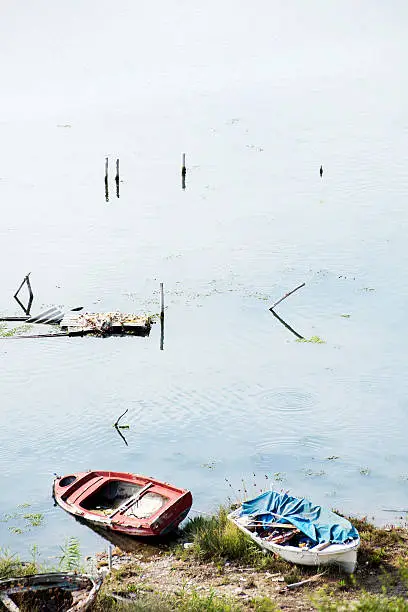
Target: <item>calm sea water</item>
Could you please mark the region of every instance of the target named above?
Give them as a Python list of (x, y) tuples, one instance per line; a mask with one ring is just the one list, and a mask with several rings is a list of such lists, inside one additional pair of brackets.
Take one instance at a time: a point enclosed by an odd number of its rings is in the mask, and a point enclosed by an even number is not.
[[(373, 2), (267, 2), (155, 2), (143, 7), (126, 0), (117, 5), (103, 1), (67, 7), (43, 2), (17, 9), (13, 2), (2, 3), (0, 26), (1, 81), (0, 118), (1, 277), (0, 312), (18, 313), (12, 295), (28, 271), (35, 291), (34, 312), (53, 303), (94, 311), (158, 312), (160, 282), (164, 282), (166, 307), (164, 348), (161, 352), (159, 324), (147, 338), (0, 339), (1, 397), (0, 460), (0, 515), (43, 513), (44, 525), (26, 530), (24, 519), (12, 518), (0, 523), (0, 544), (25, 556), (34, 542), (44, 556), (56, 556), (67, 535), (79, 537), (84, 554), (105, 548), (103, 540), (52, 504), (52, 475), (94, 468), (130, 471), (154, 476), (192, 489), (195, 510), (212, 511), (224, 500), (271, 485), (352, 514), (373, 516), (380, 523), (396, 521), (408, 507), (406, 334), (408, 115), (405, 75), (407, 5), (396, 0), (389, 8)], [(324, 344), (302, 343), (267, 310), (271, 304), (303, 281), (307, 285), (277, 307), (277, 313), (304, 337), (320, 336)], [(125, 409), (127, 447), (111, 426)], [(110, 158), (109, 202), (104, 201), (104, 157)], [(181, 153), (187, 156), (187, 190), (180, 188)], [(114, 163), (120, 157), (120, 198), (115, 197)]]

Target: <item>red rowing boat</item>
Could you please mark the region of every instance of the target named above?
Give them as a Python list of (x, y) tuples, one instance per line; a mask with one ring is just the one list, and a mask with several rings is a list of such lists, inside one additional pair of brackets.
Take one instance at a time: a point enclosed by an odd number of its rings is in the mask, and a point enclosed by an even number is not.
[(192, 496), (190, 491), (147, 477), (129, 473), (101, 471), (88, 471), (55, 478), (53, 486), (53, 492), (56, 502), (69, 513), (81, 519), (113, 531), (133, 536), (161, 536), (175, 529), (187, 515), (192, 505)]

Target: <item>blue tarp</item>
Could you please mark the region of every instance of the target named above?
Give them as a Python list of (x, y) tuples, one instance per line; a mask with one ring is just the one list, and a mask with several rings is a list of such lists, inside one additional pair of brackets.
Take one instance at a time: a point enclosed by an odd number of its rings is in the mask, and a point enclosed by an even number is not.
[(306, 499), (293, 497), (285, 493), (280, 493), (272, 491), (268, 491), (242, 504), (241, 515), (251, 515), (266, 525), (270, 522), (274, 521), (291, 523), (312, 540), (315, 544), (326, 542), (343, 543), (350, 539), (355, 539), (359, 536), (357, 531), (348, 520), (327, 509), (314, 505)]

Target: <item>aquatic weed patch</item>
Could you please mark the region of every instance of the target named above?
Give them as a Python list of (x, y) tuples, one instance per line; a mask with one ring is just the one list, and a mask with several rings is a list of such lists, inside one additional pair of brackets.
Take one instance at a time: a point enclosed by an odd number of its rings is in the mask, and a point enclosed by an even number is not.
[(30, 507), (31, 504), (25, 503), (19, 505), (16, 512), (8, 513), (3, 514), (0, 520), (0, 522), (9, 523), (8, 529), (12, 533), (19, 535), (26, 533), (34, 527), (39, 527), (43, 525), (44, 519), (44, 515), (41, 513), (29, 513), (22, 511)]
[(4, 324), (0, 324), (0, 337), (11, 337), (20, 335), (32, 329), (33, 326), (30, 324), (26, 324), (13, 328), (11, 328)]
[(323, 344), (327, 342), (318, 336), (316, 335), (317, 336), (312, 336), (312, 337), (308, 339), (306, 338), (298, 338), (297, 337), (296, 342), (302, 343), (306, 343)]

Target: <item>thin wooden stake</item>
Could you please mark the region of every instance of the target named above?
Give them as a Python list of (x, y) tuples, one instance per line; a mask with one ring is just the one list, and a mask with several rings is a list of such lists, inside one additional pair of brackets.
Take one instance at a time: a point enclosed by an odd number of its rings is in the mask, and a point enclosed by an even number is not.
[(116, 186), (116, 195), (118, 199), (119, 197), (119, 184), (120, 180), (119, 173), (119, 159), (117, 159), (116, 162), (116, 174), (115, 178)]
[(161, 303), (160, 308), (160, 316), (163, 317), (164, 317), (164, 286), (162, 282), (160, 284), (160, 299)]
[(276, 306), (292, 294), (299, 289), (305, 286), (306, 283), (304, 282), (291, 291), (287, 293), (281, 298), (272, 305), (272, 306), (268, 309), (272, 311)]
[(105, 196), (106, 202), (109, 202), (109, 196), (108, 177), (108, 157), (106, 157), (105, 160)]
[(161, 326), (160, 341), (160, 350), (163, 350), (164, 346), (164, 286), (162, 282), (160, 284), (160, 322)]
[(186, 186), (186, 168), (185, 161), (186, 155), (187, 154), (183, 153), (182, 158), (182, 172), (181, 170), (182, 176), (182, 189), (185, 190)]

